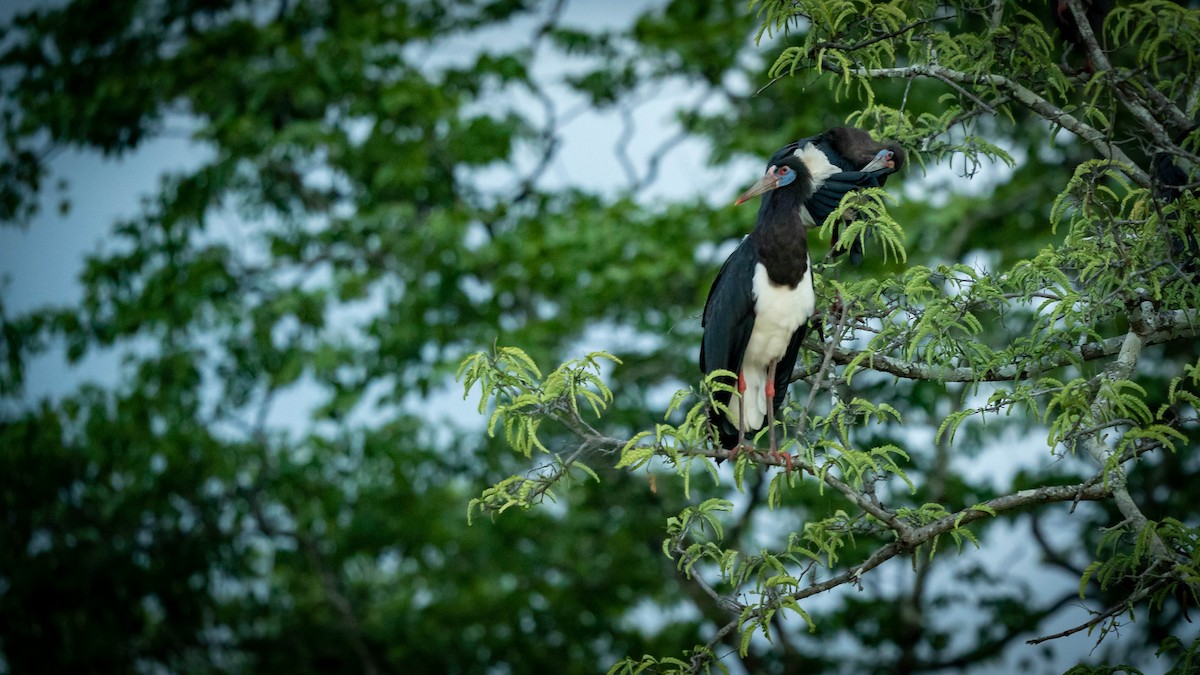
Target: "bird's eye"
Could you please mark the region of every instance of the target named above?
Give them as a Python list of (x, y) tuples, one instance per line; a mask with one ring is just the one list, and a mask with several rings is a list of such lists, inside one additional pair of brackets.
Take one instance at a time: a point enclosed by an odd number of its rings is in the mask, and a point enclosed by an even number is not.
[(785, 166), (781, 166), (777, 171), (777, 175), (781, 175), (779, 176), (785, 175), (789, 172), (789, 168)]

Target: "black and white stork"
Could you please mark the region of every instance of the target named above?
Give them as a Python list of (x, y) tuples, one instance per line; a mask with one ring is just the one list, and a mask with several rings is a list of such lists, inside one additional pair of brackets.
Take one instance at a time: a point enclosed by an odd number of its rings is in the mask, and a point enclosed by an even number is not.
[(807, 241), (807, 229), (824, 221), (850, 190), (880, 185), (886, 176), (903, 166), (905, 155), (898, 143), (879, 144), (861, 129), (835, 128), (819, 135), (788, 144), (773, 155), (761, 180), (737, 198), (736, 205), (762, 194), (756, 226), (725, 261), (711, 287), (702, 317), (703, 334), (699, 364), (705, 376), (720, 368), (737, 374), (737, 402), (731, 402), (731, 392), (718, 392), (714, 397), (726, 410), (713, 409), (709, 414), (723, 448), (736, 452), (746, 445), (746, 436), (768, 426), (771, 454), (778, 454), (774, 431), (774, 416), (783, 403), (800, 346), (816, 304)]

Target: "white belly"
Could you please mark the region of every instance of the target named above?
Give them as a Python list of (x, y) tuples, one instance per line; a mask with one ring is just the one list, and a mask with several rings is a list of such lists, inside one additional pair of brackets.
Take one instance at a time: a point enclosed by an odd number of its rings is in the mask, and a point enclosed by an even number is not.
[[(815, 312), (815, 297), (811, 275), (811, 265), (796, 287), (779, 286), (771, 282), (764, 266), (760, 262), (756, 267), (753, 282), (756, 319), (742, 362), (742, 370), (746, 383), (745, 402), (746, 430), (751, 431), (764, 427), (767, 408), (772, 403), (767, 400), (765, 390), (768, 368), (784, 355), (793, 335)], [(731, 405), (729, 417), (734, 426), (738, 425), (737, 405)]]

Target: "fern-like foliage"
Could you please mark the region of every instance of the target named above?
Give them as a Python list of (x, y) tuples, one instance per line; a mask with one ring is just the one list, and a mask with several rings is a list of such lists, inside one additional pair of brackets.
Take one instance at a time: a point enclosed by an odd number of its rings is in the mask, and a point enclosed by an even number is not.
[[(732, 618), (713, 641), (677, 657), (625, 658), (610, 673), (705, 672), (720, 665), (719, 642), (746, 655), (758, 644), (773, 644), (772, 628), (787, 618), (811, 629), (818, 620), (807, 599), (838, 585), (855, 583), (884, 561), (903, 554), (925, 562), (981, 544), (977, 522), (1002, 517), (1014, 509), (1052, 502), (1111, 499), (1124, 518), (1107, 529), (1080, 583), (1081, 596), (1132, 588), (1117, 609), (1097, 618), (1102, 637), (1132, 614), (1159, 609), (1170, 597), (1197, 599), (1200, 532), (1178, 519), (1148, 519), (1128, 492), (1128, 473), (1149, 452), (1179, 453), (1195, 445), (1200, 361), (1180, 368), (1164, 393), (1147, 385), (1143, 353), (1154, 345), (1195, 341), (1200, 329), (1196, 222), (1200, 222), (1196, 185), (1200, 135), (1192, 121), (1200, 106), (1200, 11), (1157, 0), (1120, 6), (1080, 38), (1079, 54), (1063, 56), (1058, 30), (1035, 10), (1007, 3), (963, 1), (755, 0), (749, 6), (761, 22), (757, 39), (775, 50), (763, 77), (766, 88), (788, 77), (831, 89), (834, 99), (856, 104), (847, 122), (903, 143), (913, 172), (957, 166), (968, 176), (986, 166), (1018, 169), (1019, 156), (997, 139), (996, 128), (1034, 129), (1079, 155), (1041, 205), (1038, 248), (993, 270), (984, 265), (919, 256), (922, 223), (897, 220), (895, 194), (872, 188), (846, 198), (818, 233), (827, 240), (840, 227), (839, 248), (870, 243), (888, 274), (855, 275), (832, 263), (815, 265), (821, 330), (811, 332), (795, 376), (807, 386), (780, 414), (781, 454), (741, 452), (732, 460), (732, 490), (746, 495), (764, 482), (767, 507), (780, 510), (803, 500), (825, 500), (769, 547), (725, 540), (737, 512), (718, 463), (732, 454), (713, 445), (707, 419), (735, 374), (717, 373), (674, 395), (661, 421), (615, 442), (582, 421), (600, 416), (612, 397), (595, 364), (604, 354), (565, 364), (545, 378), (519, 350), (472, 356), (459, 372), (468, 389), (478, 383), (484, 391), (480, 406), (514, 449), (526, 456), (549, 451), (538, 432), (541, 421), (556, 420), (579, 436), (581, 448), (612, 447), (619, 471), (672, 472), (693, 504), (668, 520), (662, 550), (681, 576), (721, 602)], [(927, 415), (933, 443), (947, 452), (976, 447), (986, 425), (1019, 423), (1029, 436), (1045, 437), (1047, 463), (1070, 457), (1089, 462), (1094, 475), (1069, 489), (1053, 482), (984, 501), (947, 504), (919, 496), (929, 492), (915, 459), (923, 448), (902, 433), (906, 421)], [(904, 412), (874, 396), (883, 387), (912, 385), (961, 387), (961, 405)], [(529, 506), (549, 488), (528, 475), (498, 485), (472, 504), (483, 511)], [(1195, 662), (1196, 644), (1178, 649), (1180, 662)], [(1188, 177), (1164, 186), (1165, 166)], [(694, 475), (712, 479), (699, 496)], [(909, 96), (935, 103), (913, 106)]]

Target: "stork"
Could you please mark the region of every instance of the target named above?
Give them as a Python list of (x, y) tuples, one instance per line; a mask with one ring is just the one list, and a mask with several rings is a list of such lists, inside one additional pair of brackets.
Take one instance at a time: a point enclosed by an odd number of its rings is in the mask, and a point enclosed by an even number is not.
[(849, 191), (877, 185), (903, 165), (904, 151), (897, 143), (881, 144), (859, 129), (839, 128), (789, 144), (772, 155), (763, 178), (736, 199), (738, 205), (762, 194), (756, 225), (726, 260), (709, 290), (702, 319), (703, 333), (699, 364), (705, 376), (720, 368), (737, 374), (735, 403), (729, 391), (718, 392), (714, 397), (721, 406), (709, 412), (721, 446), (735, 454), (746, 445), (746, 436), (768, 427), (771, 454), (779, 455), (774, 432), (774, 417), (785, 399), (792, 370), (816, 303), (807, 243), (807, 228), (823, 222)]

